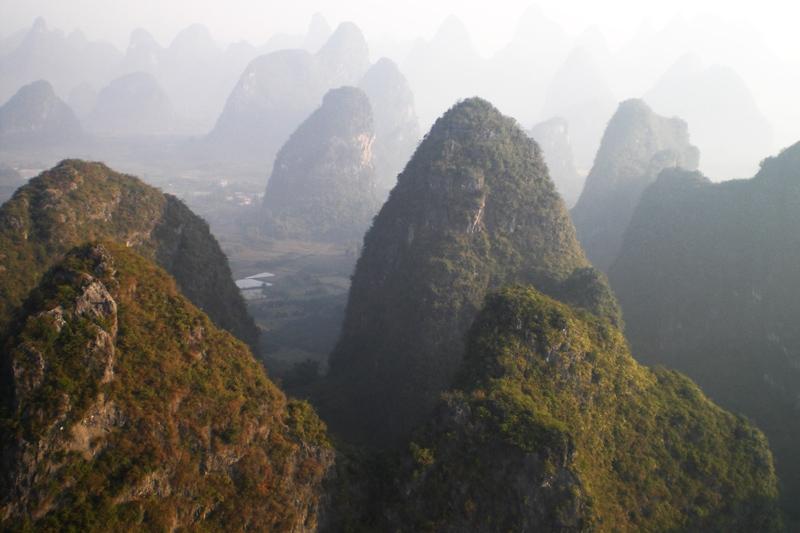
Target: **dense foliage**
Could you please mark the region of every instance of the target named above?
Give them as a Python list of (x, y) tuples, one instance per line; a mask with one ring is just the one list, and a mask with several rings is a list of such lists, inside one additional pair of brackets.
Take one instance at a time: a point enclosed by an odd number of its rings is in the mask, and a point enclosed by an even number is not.
[(710, 402), (690, 380), (670, 370), (651, 370), (637, 364), (629, 354), (623, 334), (607, 322), (554, 301), (531, 288), (518, 285), (490, 297), (470, 332), (465, 362), (455, 390), (444, 394), (435, 415), (410, 445), (396, 498), (384, 513), (393, 531), (773, 531), (781, 526), (776, 507), (777, 490), (771, 455), (765, 437), (744, 419), (725, 412)]
[(698, 167), (699, 151), (689, 143), (689, 135), (686, 123), (679, 118), (667, 118), (656, 115), (642, 100), (628, 100), (621, 103), (608, 125), (591, 171), (586, 180), (584, 188), (572, 212), (579, 239), (593, 265), (604, 272), (608, 271), (619, 251), (624, 233), (643, 191), (655, 180), (662, 169), (670, 167), (681, 167), (692, 170)]
[(786, 506), (800, 523), (797, 504), (800, 499), (800, 457), (797, 452), (800, 430), (800, 334), (797, 325), (800, 303), (800, 143), (765, 161), (756, 178), (714, 184), (697, 173), (665, 171), (643, 196), (626, 236), (622, 250), (610, 276), (626, 315), (627, 333), (636, 354), (643, 362), (663, 364), (687, 373), (720, 405), (751, 417), (769, 437)]
[(369, 99), (359, 88), (343, 87), (327, 92), (321, 107), (302, 123), (278, 153), (264, 197), (265, 219), (265, 232), (270, 236), (332, 242), (359, 241), (368, 227), (379, 206), (376, 193), (376, 182), (372, 151), (375, 136), (372, 112)]
[(194, 214), (177, 199), (164, 194), (133, 177), (117, 173), (102, 164), (68, 160), (33, 179), (0, 208), (0, 328), (7, 322), (13, 310), (36, 284), (43, 273), (73, 247), (90, 240), (107, 239), (133, 247), (141, 253), (153, 258), (173, 275), (186, 295), (218, 324), (255, 347), (258, 341), (258, 332), (232, 279), (227, 260), (205, 222)]
[[(575, 303), (618, 322), (618, 309), (602, 276), (585, 272), (589, 266), (577, 241), (568, 213), (549, 178), (538, 146), (516, 124), (482, 99), (469, 99), (458, 104), (437, 121), (412, 158), (366, 236), (353, 279), (342, 335), (331, 357), (330, 389), (320, 404), (329, 410), (331, 422), (349, 436), (365, 442), (384, 443), (401, 438), (428, 415), (440, 392), (449, 386), (463, 355), (463, 338), (489, 290), (513, 282), (528, 282), (557, 297), (578, 297)], [(577, 286), (584, 280), (593, 290), (582, 290)]]
[(307, 403), (289, 401), (268, 379), (245, 345), (212, 324), (208, 317), (181, 295), (169, 274), (123, 246), (107, 243), (84, 245), (67, 254), (63, 261), (49, 271), (31, 294), (5, 343), (3, 367), (2, 468), (0, 499), (0, 528), (12, 531), (160, 531), (188, 528), (195, 530), (313, 531), (316, 526), (321, 482), (334, 457), (323, 426)]

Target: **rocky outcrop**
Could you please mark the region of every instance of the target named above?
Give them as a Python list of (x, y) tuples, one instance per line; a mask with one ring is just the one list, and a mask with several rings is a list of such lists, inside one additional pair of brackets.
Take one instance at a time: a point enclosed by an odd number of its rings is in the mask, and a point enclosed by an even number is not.
[(5, 429), (0, 438), (3, 468), (0, 477), (0, 525), (11, 530), (47, 528), (103, 531), (112, 524), (121, 529), (167, 529), (188, 528), (275, 531), (315, 531), (322, 494), (321, 483), (334, 458), (322, 424), (307, 404), (288, 400), (269, 380), (246, 347), (221, 330), (179, 293), (175, 283), (163, 270), (121, 245), (91, 243), (68, 253), (63, 261), (51, 269), (28, 299), (5, 341), (3, 382), (10, 385), (2, 394)]
[(608, 125), (591, 171), (587, 178), (583, 191), (572, 213), (579, 238), (592, 264), (606, 273), (619, 252), (625, 230), (644, 190), (652, 183), (664, 168), (679, 167), (691, 170), (696, 169), (699, 161), (699, 150), (690, 144), (687, 123), (677, 118), (667, 118), (656, 115), (642, 100), (629, 100), (622, 103)]
[(360, 82), (359, 86), (369, 97), (374, 116), (376, 137), (374, 149), (374, 158), (378, 189), (382, 196), (386, 196), (396, 183), (397, 175), (401, 172), (416, 148), (420, 135), (413, 94), (407, 81), (394, 62), (386, 58), (382, 58), (369, 69)]
[(575, 167), (573, 155), (569, 137), (569, 128), (566, 119), (556, 117), (535, 125), (530, 134), (541, 148), (551, 177), (568, 208), (575, 205), (583, 187), (584, 179), (579, 174)]
[(0, 279), (0, 326), (5, 325), (16, 308), (40, 279), (41, 275), (73, 247), (89, 240), (103, 238), (129, 246), (154, 259), (174, 276), (189, 298), (218, 324), (254, 347), (258, 342), (258, 332), (233, 281), (227, 260), (205, 222), (195, 215), (178, 200), (146, 185), (135, 177), (119, 174), (102, 164), (68, 160), (35, 178), (19, 189), (13, 198), (0, 208), (0, 267), (4, 276)]
[(371, 106), (367, 97), (360, 89), (344, 87), (327, 93), (320, 108), (303, 123), (279, 152), (264, 197), (265, 222), (264, 231), (273, 237), (336, 242), (360, 241), (378, 208), (373, 152), (375, 136)]

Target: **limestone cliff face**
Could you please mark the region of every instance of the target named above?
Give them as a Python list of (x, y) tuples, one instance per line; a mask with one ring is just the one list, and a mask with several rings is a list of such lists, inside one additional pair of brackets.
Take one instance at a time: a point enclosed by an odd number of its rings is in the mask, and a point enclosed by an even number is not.
[(322, 481), (334, 458), (322, 424), (307, 404), (289, 401), (267, 378), (245, 345), (214, 326), (210, 319), (179, 293), (175, 282), (161, 269), (122, 245), (91, 243), (75, 249), (45, 275), (38, 287), (33, 291), (5, 337), (2, 365), (2, 474), (0, 478), (0, 525), (7, 530), (41, 529), (95, 531), (143, 529), (172, 530), (179, 528), (276, 531), (315, 531)]
[(92, 239), (106, 239), (121, 243), (155, 259), (174, 276), (185, 293), (218, 324), (253, 346), (258, 343), (258, 332), (232, 279), (227, 260), (205, 222), (194, 214), (177, 199), (164, 194), (133, 177), (117, 173), (102, 164), (67, 160), (21, 187), (0, 211), (0, 326), (6, 324), (14, 309), (38, 282), (42, 274), (73, 247)]
[(642, 100), (629, 100), (621, 103), (608, 125), (591, 171), (586, 180), (583, 191), (572, 212), (579, 238), (592, 264), (606, 273), (619, 252), (623, 235), (642, 193), (648, 185), (654, 182), (661, 170), (671, 167), (680, 167), (689, 170), (696, 170), (699, 160), (699, 151), (689, 143), (689, 135), (686, 123), (678, 118), (667, 118), (656, 115)]
[(651, 371), (632, 360), (622, 334), (611, 325), (547, 298), (529, 287), (507, 288), (489, 297), (470, 332), (464, 364), (453, 391), (444, 394), (432, 418), (413, 438), (397, 477), (397, 493), (378, 506), (386, 523), (379, 529), (393, 531), (742, 531), (780, 531), (781, 523), (776, 504), (777, 484), (767, 440), (752, 424), (717, 407), (687, 378), (665, 369)]
[(538, 146), (513, 122), (483, 100), (471, 99), (459, 103), (438, 120), (410, 161), (364, 239), (364, 250), (354, 273), (342, 335), (331, 357), (332, 397), (325, 400), (337, 427), (354, 438), (381, 444), (401, 437), (428, 415), (439, 393), (449, 385), (463, 355), (463, 338), (489, 289), (517, 281), (528, 281), (552, 294), (582, 299), (574, 303), (617, 321), (616, 305), (604, 280), (590, 268), (576, 239), (566, 208), (551, 183)]
[(541, 148), (552, 179), (568, 208), (574, 206), (582, 190), (584, 180), (576, 169), (569, 134), (569, 127), (566, 119), (556, 117), (538, 124), (530, 131), (531, 135)]
[(382, 58), (369, 69), (360, 82), (359, 86), (368, 96), (372, 106), (375, 122), (376, 139), (375, 144), (375, 165), (378, 189), (382, 196), (386, 196), (396, 183), (397, 175), (401, 172), (413, 153), (420, 138), (419, 125), (416, 114), (414, 96), (408, 82), (395, 63), (386, 58)]
[(327, 93), (320, 108), (303, 123), (279, 152), (264, 197), (265, 220), (264, 231), (271, 236), (338, 242), (360, 241), (378, 208), (376, 189), (373, 149), (375, 138), (373, 118), (369, 100), (360, 89), (344, 87)]
[(662, 364), (687, 373), (720, 405), (748, 416), (766, 432), (775, 455), (777, 472), (782, 482), (787, 511), (800, 521), (796, 503), (800, 497), (800, 460), (795, 447), (800, 435), (800, 337), (794, 317), (800, 313), (800, 182), (800, 143), (764, 161), (758, 174), (752, 179), (713, 183), (699, 173), (674, 170), (666, 171), (646, 190), (629, 226), (619, 256), (609, 275), (626, 314), (627, 334), (635, 351), (646, 364)]

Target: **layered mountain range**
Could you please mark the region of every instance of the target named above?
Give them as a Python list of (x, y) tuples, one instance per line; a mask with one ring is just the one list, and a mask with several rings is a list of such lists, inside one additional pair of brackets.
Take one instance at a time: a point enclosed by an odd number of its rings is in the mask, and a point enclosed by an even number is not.
[(136, 178), (118, 173), (99, 163), (68, 160), (24, 184), (0, 210), (0, 317), (0, 328), (12, 318), (14, 310), (37, 284), (44, 273), (74, 247), (88, 240), (96, 239), (111, 240), (128, 246), (153, 259), (174, 276), (185, 295), (208, 314), (215, 322), (252, 346), (258, 346), (258, 332), (232, 279), (227, 260), (205, 222), (193, 213), (178, 199), (145, 184)]
[(667, 170), (646, 190), (628, 228), (619, 255), (609, 274), (625, 312), (628, 337), (637, 356), (645, 363), (666, 365), (686, 373), (698, 382), (713, 399), (728, 409), (746, 414), (765, 431), (773, 448), (787, 509), (797, 517), (795, 504), (800, 496), (800, 464), (794, 447), (800, 435), (800, 361), (800, 340), (794, 318), (798, 313), (800, 277), (796, 266), (800, 257), (800, 210), (800, 145), (795, 145), (764, 161), (756, 177), (715, 184), (699, 173), (673, 169)]
[(359, 241), (379, 208), (373, 153), (375, 130), (371, 105), (365, 93), (358, 88), (343, 87), (328, 92), (323, 99), (323, 103), (293, 134), (279, 152), (264, 196), (264, 232), (272, 237), (338, 242)]
[(225, 107), (208, 139), (212, 146), (225, 151), (235, 151), (251, 157), (257, 156), (266, 165), (271, 165), (279, 149), (289, 136), (318, 105), (328, 90), (345, 85), (356, 86), (369, 67), (368, 48), (363, 36), (358, 28), (350, 22), (340, 25), (324, 46), (314, 54), (303, 50), (280, 50), (257, 58), (248, 65), (226, 103)]
[(682, 119), (662, 117), (656, 114), (642, 100), (628, 100), (621, 103), (606, 129), (592, 169), (586, 179), (585, 186), (572, 212), (579, 238), (592, 264), (606, 273), (619, 252), (624, 232), (644, 190), (653, 182), (664, 168), (679, 167), (691, 170), (696, 169), (699, 162), (699, 150), (690, 144), (687, 124)]
[(330, 514), (332, 528), (390, 531), (673, 531), (781, 531), (777, 482), (766, 437), (748, 421), (714, 405), (691, 380), (675, 371), (642, 367), (630, 354), (614, 298), (602, 275), (588, 265), (563, 204), (548, 175), (539, 147), (511, 120), (482, 99), (468, 99), (451, 108), (434, 125), (406, 167), (368, 234), (354, 275), (342, 335), (332, 355), (330, 373), (317, 399), (339, 439), (368, 445), (360, 452), (347, 451), (339, 458)]

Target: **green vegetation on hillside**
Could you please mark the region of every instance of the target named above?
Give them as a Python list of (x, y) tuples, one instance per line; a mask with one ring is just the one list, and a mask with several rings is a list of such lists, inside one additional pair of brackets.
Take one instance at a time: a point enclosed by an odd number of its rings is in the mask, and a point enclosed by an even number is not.
[(100, 163), (67, 160), (21, 187), (0, 209), (0, 329), (47, 269), (60, 260), (70, 248), (91, 240), (106, 239), (135, 248), (138, 252), (153, 258), (173, 275), (186, 295), (218, 324), (254, 347), (258, 341), (258, 332), (233, 281), (227, 261), (204, 221), (195, 215), (178, 200), (165, 194), (133, 177), (117, 173)]
[(429, 414), (440, 392), (449, 387), (463, 356), (463, 338), (489, 290), (514, 282), (530, 283), (547, 293), (619, 323), (619, 311), (602, 275), (592, 272), (578, 243), (567, 210), (549, 178), (539, 148), (512, 119), (503, 116), (487, 102), (476, 98), (460, 102), (439, 119), (411, 159), (365, 238), (364, 250), (356, 266), (341, 338), (331, 357), (330, 386), (318, 403), (329, 410), (331, 423), (345, 435), (369, 443), (402, 442), (403, 437)]
[(123, 246), (108, 243), (84, 245), (67, 254), (64, 260), (48, 272), (26, 302), (5, 342), (3, 367), (2, 456), (3, 464), (0, 488), (0, 519), (4, 530), (68, 531), (195, 530), (308, 531), (316, 527), (322, 480), (334, 457), (323, 425), (307, 403), (290, 401), (272, 384), (245, 345), (212, 324), (208, 317), (181, 295), (169, 274)]
[(457, 381), (457, 390), (444, 394), (433, 418), (415, 437), (409, 448), (395, 499), (384, 513), (394, 531), (777, 531), (781, 525), (776, 509), (776, 479), (766, 438), (748, 422), (716, 407), (688, 378), (664, 369), (649, 370), (632, 360), (621, 332), (601, 319), (553, 301), (530, 287), (516, 286), (491, 295), (470, 332), (464, 367)]

